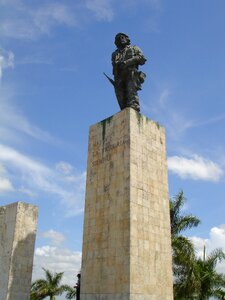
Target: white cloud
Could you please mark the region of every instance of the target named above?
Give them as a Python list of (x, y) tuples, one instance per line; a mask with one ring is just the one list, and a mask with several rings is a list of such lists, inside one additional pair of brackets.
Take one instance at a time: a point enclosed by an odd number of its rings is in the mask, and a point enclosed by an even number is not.
[(0, 164), (0, 174), (2, 174), (6, 171), (5, 170), (4, 166)]
[(194, 236), (189, 238), (193, 243), (195, 247), (196, 253), (198, 257), (203, 257), (203, 252), (204, 246), (206, 246), (208, 240), (206, 239), (205, 239), (198, 237)]
[(68, 174), (67, 175), (71, 173), (73, 169), (73, 168), (69, 163), (61, 161), (62, 162), (57, 163), (56, 166), (56, 170), (57, 170), (62, 173), (64, 174)]
[(114, 12), (110, 0), (86, 0), (86, 7), (94, 13), (98, 21), (99, 20), (108, 21), (112, 21), (112, 20), (114, 16)]
[(38, 195), (36, 195), (38, 194), (29, 189), (24, 187), (25, 186), (21, 186), (18, 190), (18, 192), (19, 192), (26, 195), (31, 198), (37, 198)]
[(178, 134), (178, 137), (185, 133), (188, 129), (190, 129), (194, 127), (194, 122), (191, 120), (186, 118), (181, 112), (175, 110), (171, 112), (171, 119), (169, 125), (168, 123), (168, 128), (171, 135), (175, 139)]
[(15, 191), (14, 190), (14, 188), (12, 183), (7, 177), (7, 172), (3, 165), (1, 163), (0, 165), (0, 192), (4, 193), (9, 192)]
[(76, 24), (75, 19), (73, 14), (72, 13), (70, 8), (63, 4), (59, 3), (51, 3), (51, 4), (41, 7), (39, 7), (39, 9), (31, 11), (30, 13), (32, 17), (34, 23), (33, 23), (36, 28), (36, 29), (40, 31), (40, 33), (50, 33), (50, 31), (54, 26), (59, 25), (63, 25), (72, 26)]
[(87, 11), (91, 12), (98, 21), (111, 21), (115, 15), (110, 0), (94, 0), (76, 1), (68, 5), (59, 1), (50, 1), (46, 4), (40, 3), (37, 5), (31, 5), (29, 1), (21, 0), (22, 1), (9, 0), (11, 1), (0, 0), (0, 8), (3, 12), (3, 16), (0, 21), (0, 34), (3, 36), (20, 39), (36, 39), (42, 36), (51, 34), (54, 29), (59, 26), (74, 27), (80, 27), (87, 18)]
[(76, 252), (65, 248), (53, 247), (48, 245), (46, 246), (40, 247), (35, 250), (34, 262), (33, 275), (33, 280), (44, 277), (44, 273), (42, 269), (43, 267), (50, 270), (52, 272), (64, 272), (63, 283), (70, 284), (68, 285), (74, 286), (77, 280), (76, 275), (80, 270), (81, 266), (81, 252)]
[(0, 164), (7, 166), (8, 171), (8, 175), (13, 174), (13, 178), (16, 178), (17, 184), (18, 185), (17, 190), (24, 190), (32, 191), (34, 194), (45, 193), (56, 196), (56, 199), (60, 201), (63, 205), (67, 216), (72, 216), (83, 212), (83, 207), (85, 186), (86, 172), (81, 173), (75, 172), (68, 174), (59, 173), (54, 169), (32, 158), (25, 155), (10, 147), (0, 144)]
[[(11, 104), (12, 95), (8, 95), (8, 91), (6, 94), (3, 90), (1, 90), (0, 103), (0, 126), (1, 142), (5, 140), (6, 141), (16, 141), (18, 137), (18, 133), (23, 134), (32, 138), (38, 139), (38, 140), (50, 143), (60, 143), (57, 139), (53, 137), (47, 132), (30, 123), (28, 119), (24, 115), (20, 109), (14, 105)], [(21, 142), (21, 135), (19, 139)]]
[(176, 103), (176, 107), (173, 102), (173, 88), (167, 86), (163, 87), (159, 86), (158, 89), (159, 89), (158, 94), (153, 98), (157, 99), (153, 102), (152, 101), (148, 103), (143, 103), (143, 108), (146, 114), (153, 114), (155, 119), (162, 120), (166, 128), (167, 133), (174, 141), (178, 141), (187, 131), (192, 129), (218, 123), (224, 121), (225, 117), (224, 113), (213, 116), (209, 116), (208, 118), (200, 120), (195, 119), (195, 120), (190, 117), (187, 117), (184, 112)]
[(220, 166), (213, 162), (209, 160), (203, 158), (200, 156), (196, 155), (192, 157), (194, 158), (187, 158), (180, 156), (173, 156), (168, 158), (168, 167), (171, 172), (179, 176), (184, 179), (189, 178), (196, 180), (200, 180), (211, 181), (216, 182), (220, 180), (224, 173)]
[(32, 7), (27, 1), (27, 6), (24, 1), (11, 1), (5, 2), (5, 1), (0, 3), (5, 16), (1, 18), (0, 25), (0, 32), (2, 36), (24, 39), (34, 39), (39, 37), (44, 34), (50, 34), (53, 28), (60, 25), (69, 26), (76, 26), (76, 16), (68, 6), (59, 2), (54, 2), (43, 5), (39, 5), (38, 7)]
[(167, 101), (170, 94), (170, 91), (168, 89), (164, 89), (161, 93), (159, 98), (158, 101), (160, 108), (165, 109), (167, 105)]
[(181, 136), (185, 134), (186, 131), (194, 126), (194, 122), (186, 117), (184, 115), (178, 108), (173, 105), (171, 98), (172, 93), (170, 87), (164, 87), (160, 89), (159, 94), (155, 97), (157, 101), (149, 103), (143, 104), (144, 111), (147, 113), (154, 114), (154, 118), (159, 119), (157, 120), (162, 120), (165, 125), (168, 135), (174, 140), (178, 140)]
[(3, 73), (3, 69), (9, 68), (13, 68), (14, 66), (14, 55), (12, 51), (7, 51), (1, 48), (0, 49), (0, 80), (1, 80)]
[(0, 177), (0, 192), (9, 192), (14, 191), (14, 190), (13, 186), (9, 179)]
[(34, 138), (40, 141), (57, 144), (61, 144), (62, 142), (53, 137), (47, 132), (30, 123), (20, 110), (9, 102), (12, 97), (7, 98), (6, 95), (0, 95), (0, 134), (1, 138), (0, 149), (0, 165), (5, 167), (7, 174), (1, 175), (1, 189), (6, 192), (15, 191), (22, 193), (30, 197), (36, 197), (42, 193), (47, 193), (52, 195), (64, 205), (66, 215), (71, 216), (83, 212), (83, 205), (85, 181), (85, 173), (76, 172), (69, 163), (61, 161), (55, 167), (44, 164), (35, 159), (24, 154), (16, 150), (15, 146), (13, 147), (6, 146), (6, 144), (15, 145), (19, 144), (20, 146), (28, 141), (27, 138)]
[(22, 170), (23, 171), (29, 171), (29, 173), (46, 175), (50, 175), (50, 171), (48, 168), (32, 159), (20, 153), (14, 149), (0, 144), (0, 161), (9, 163)]
[(115, 15), (115, 12), (119, 12), (120, 10), (128, 12), (129, 8), (133, 7), (135, 10), (139, 8), (139, 6), (156, 11), (161, 8), (161, 0), (142, 0), (138, 1), (131, 0), (122, 2), (117, 0), (116, 1), (108, 0), (84, 0), (70, 1), (70, 4), (62, 3), (64, 1), (56, 1), (50, 0), (46, 5), (45, 1), (40, 2), (36, 5), (27, 0), (0, 0), (0, 8), (3, 16), (0, 21), (0, 34), (7, 37), (21, 39), (37, 39), (44, 35), (48, 35), (52, 33), (56, 27), (61, 26), (72, 27), (81, 27), (89, 18), (91, 12), (95, 20), (108, 22), (112, 21)]
[[(194, 244), (195, 246), (197, 256), (198, 256), (202, 258), (203, 256), (203, 248), (205, 245), (206, 249), (206, 255), (209, 255), (214, 249), (218, 248), (222, 249), (225, 254), (225, 224), (223, 224), (218, 227), (212, 227), (209, 234), (209, 238), (205, 239), (198, 237), (194, 236), (190, 238)], [(222, 273), (225, 273), (225, 261), (223, 261), (217, 265), (217, 270)]]
[(225, 114), (223, 114), (215, 116), (203, 121), (197, 122), (194, 124), (194, 127), (199, 127), (203, 126), (217, 123), (223, 121), (225, 118)]
[(62, 233), (55, 231), (52, 229), (51, 229), (47, 231), (42, 233), (42, 236), (45, 238), (50, 240), (51, 245), (53, 245), (58, 246), (64, 242), (65, 238), (65, 237)]

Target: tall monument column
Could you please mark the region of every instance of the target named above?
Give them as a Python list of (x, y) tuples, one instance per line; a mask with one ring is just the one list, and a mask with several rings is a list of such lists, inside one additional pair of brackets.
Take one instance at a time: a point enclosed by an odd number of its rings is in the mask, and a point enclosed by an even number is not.
[(154, 122), (143, 116), (132, 108), (125, 108), (119, 113), (92, 126), (89, 133), (89, 142), (87, 175), (84, 224), (81, 281), (81, 300), (173, 300), (172, 273), (172, 258), (170, 228), (168, 188), (166, 150), (164, 129)]
[(32, 272), (35, 240), (38, 210), (36, 206), (21, 202), (17, 202), (9, 205), (0, 207), (0, 300), (30, 300), (30, 293)]

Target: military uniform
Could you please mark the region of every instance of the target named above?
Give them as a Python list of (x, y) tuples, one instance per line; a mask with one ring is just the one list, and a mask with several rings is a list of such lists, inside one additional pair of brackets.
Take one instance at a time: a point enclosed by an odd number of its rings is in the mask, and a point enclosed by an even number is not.
[(141, 84), (143, 83), (146, 76), (142, 71), (138, 71), (139, 65), (143, 65), (146, 60), (141, 50), (136, 46), (127, 45), (124, 49), (118, 49), (112, 53), (112, 57), (113, 73), (115, 82), (114, 86), (116, 95), (121, 109), (123, 109), (126, 107), (131, 107), (140, 112), (140, 108), (139, 99), (137, 93), (138, 90), (141, 90)]

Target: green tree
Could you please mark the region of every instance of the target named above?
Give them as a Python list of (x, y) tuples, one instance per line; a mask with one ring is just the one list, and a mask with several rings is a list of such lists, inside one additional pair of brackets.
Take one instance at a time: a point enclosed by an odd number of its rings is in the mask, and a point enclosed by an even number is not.
[(64, 292), (68, 291), (71, 288), (67, 285), (62, 285), (60, 284), (64, 273), (63, 272), (57, 273), (52, 273), (48, 270), (43, 268), (43, 269), (45, 273), (45, 279), (39, 279), (32, 283), (31, 290), (31, 294), (30, 299), (33, 300), (37, 300), (44, 299), (48, 296), (50, 300), (55, 300), (55, 295), (60, 295)]
[(170, 200), (171, 239), (172, 237), (173, 259), (174, 283), (174, 300), (208, 300), (210, 296), (220, 300), (225, 299), (225, 275), (217, 273), (216, 268), (217, 263), (225, 259), (225, 254), (219, 249), (214, 250), (206, 259), (205, 256), (201, 259), (196, 257), (194, 247), (192, 243), (188, 238), (183, 236), (181, 233), (186, 230), (197, 226), (201, 222), (198, 218), (192, 215), (186, 215), (182, 214), (182, 208), (185, 202), (186, 201), (182, 190), (174, 199)]
[(66, 299), (74, 299), (76, 296), (76, 289), (71, 287), (70, 287), (68, 291), (67, 290)]
[(180, 191), (174, 198), (170, 200), (170, 212), (171, 232), (171, 236), (173, 256), (173, 262), (174, 284), (174, 295), (175, 299), (187, 299), (187, 295), (191, 294), (193, 290), (193, 286), (195, 285), (195, 280), (193, 272), (194, 268), (195, 256), (194, 247), (191, 241), (186, 237), (181, 234), (184, 230), (188, 229), (198, 226), (200, 222), (198, 218), (192, 215), (188, 215), (182, 214), (182, 209), (186, 200), (183, 191)]
[(208, 300), (210, 296), (218, 299), (225, 299), (225, 275), (221, 274), (216, 271), (216, 267), (217, 263), (225, 259), (225, 255), (221, 249), (216, 249), (206, 258), (200, 259), (196, 259), (195, 270), (197, 286), (196, 295), (197, 293), (197, 299), (202, 300)]
[[(186, 272), (183, 272), (182, 275), (177, 278), (175, 292), (176, 290), (175, 299), (183, 300), (188, 299), (203, 300), (207, 300), (211, 297), (214, 297), (214, 299), (225, 299), (225, 277), (223, 274), (219, 274), (216, 270), (217, 263), (225, 259), (225, 255), (221, 249), (216, 249), (205, 259), (195, 258), (192, 264), (192, 268), (191, 279), (190, 277), (190, 273)], [(190, 290), (187, 289), (187, 284), (189, 284)]]
[(190, 215), (185, 215), (181, 213), (183, 207), (185, 203), (186, 199), (185, 199), (183, 191), (180, 191), (174, 198), (170, 200), (170, 216), (171, 230), (171, 234), (173, 254), (173, 260), (175, 264), (183, 263), (183, 261), (190, 257), (193, 257), (194, 253), (194, 248), (192, 242), (186, 237), (180, 233), (184, 231), (189, 228), (189, 229), (195, 227), (199, 225), (200, 221), (196, 216)]

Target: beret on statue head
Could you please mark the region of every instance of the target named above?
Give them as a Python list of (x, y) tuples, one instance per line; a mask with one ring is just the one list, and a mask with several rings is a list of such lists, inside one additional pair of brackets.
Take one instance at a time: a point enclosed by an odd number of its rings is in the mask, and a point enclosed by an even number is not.
[(115, 42), (114, 42), (117, 47), (118, 45), (118, 43), (120, 36), (125, 36), (127, 40), (127, 43), (129, 46), (130, 42), (129, 36), (124, 33), (119, 33), (117, 34), (116, 34), (115, 38)]

